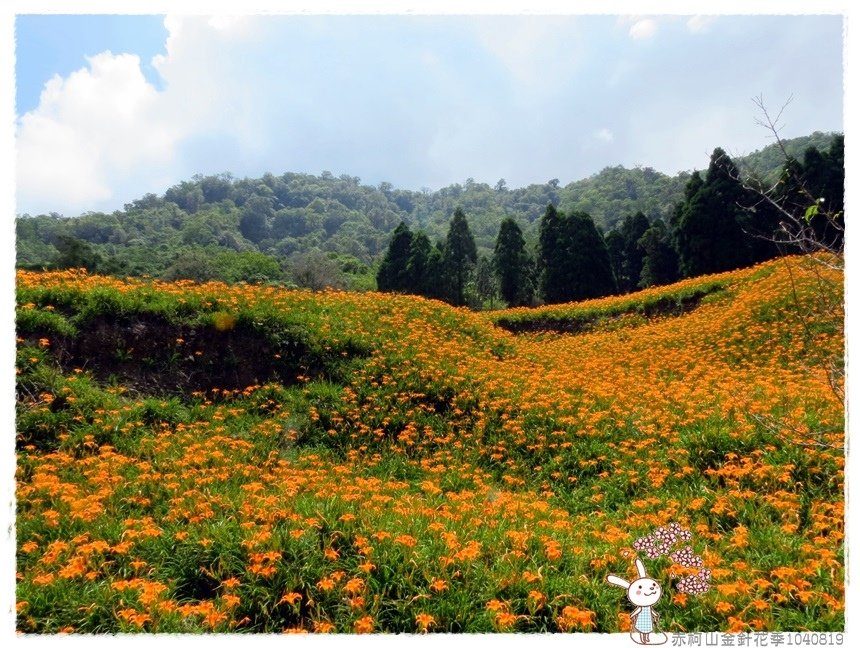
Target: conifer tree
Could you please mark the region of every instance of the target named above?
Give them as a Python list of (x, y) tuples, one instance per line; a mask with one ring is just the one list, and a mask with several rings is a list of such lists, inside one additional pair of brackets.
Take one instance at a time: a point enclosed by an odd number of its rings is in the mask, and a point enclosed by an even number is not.
[(604, 236), (604, 239), (610, 259), (610, 263), (617, 283), (620, 289), (624, 285), (623, 281), (625, 240), (619, 229), (613, 229)]
[(474, 283), (476, 302), (474, 306), (481, 309), (488, 300), (490, 309), (494, 308), (494, 303), (499, 291), (499, 285), (493, 262), (487, 257), (482, 255), (479, 259), (475, 271), (475, 278)]
[(591, 216), (585, 212), (577, 211), (567, 215), (564, 219), (562, 228), (565, 254), (563, 260), (564, 282), (562, 286), (562, 301), (572, 301), (600, 297), (615, 293), (617, 288), (604, 238), (597, 229)]
[(518, 306), (526, 304), (530, 301), (529, 278), (528, 274), (530, 262), (522, 232), (518, 224), (511, 218), (507, 218), (502, 221), (495, 245), (493, 260), (493, 268), (498, 279), (500, 292), (504, 300), (511, 306)]
[(656, 285), (665, 285), (678, 280), (678, 257), (672, 245), (671, 236), (665, 224), (661, 220), (656, 220), (640, 239), (637, 244), (643, 255), (643, 265), (637, 287), (644, 288)]
[(449, 227), (444, 250), (444, 257), (447, 274), (451, 281), (451, 289), (450, 300), (454, 305), (461, 306), (466, 304), (465, 291), (466, 286), (477, 260), (477, 248), (464, 213), (458, 206), (455, 211)]
[[(841, 248), (844, 228), (844, 137), (838, 136), (833, 139), (828, 151), (823, 153), (814, 147), (809, 147), (804, 153), (802, 164), (798, 159), (790, 158), (785, 163), (775, 197), (778, 203), (793, 213), (804, 214), (810, 207), (815, 206), (815, 212), (810, 212), (809, 225), (816, 240), (823, 243), (830, 249)], [(773, 219), (778, 226), (779, 213)], [(822, 214), (830, 214), (830, 219)]]
[(444, 245), (438, 240), (428, 253), (426, 282), (424, 294), (428, 297), (436, 299), (444, 300), (448, 299), (451, 291), (450, 286), (450, 281), (446, 269), (444, 251)]
[(568, 215), (558, 212), (550, 204), (540, 224), (540, 233), (543, 299), (548, 303), (559, 303), (607, 295), (616, 292), (616, 285), (608, 251), (603, 237), (588, 214), (584, 212), (574, 212)]
[(395, 229), (388, 249), (377, 274), (377, 286), (380, 291), (397, 292), (409, 292), (410, 280), (408, 266), (413, 235), (405, 223), (401, 222)]
[(621, 226), (620, 231), (624, 241), (622, 269), (621, 277), (618, 277), (618, 287), (621, 292), (629, 292), (635, 290), (638, 286), (644, 259), (644, 255), (638, 243), (641, 238), (650, 226), (650, 222), (643, 212), (639, 211), (633, 216), (627, 216)]
[(708, 170), (704, 179), (695, 171), (685, 189), (685, 201), (677, 206), (673, 221), (675, 239), (683, 275), (688, 277), (734, 269), (750, 263), (753, 258), (751, 243), (752, 236), (750, 214), (743, 205), (749, 202), (749, 197), (739, 180), (738, 170), (730, 158), (721, 148), (716, 148), (712, 154)]
[(562, 225), (562, 217), (551, 202), (547, 207), (539, 226), (539, 247), (538, 270), (540, 277), (541, 294), (547, 303), (557, 303), (563, 300), (561, 296), (561, 287), (563, 280), (561, 273), (561, 258), (563, 250), (561, 229)]
[(408, 256), (406, 274), (406, 280), (408, 284), (408, 292), (416, 294), (428, 296), (430, 292), (429, 259), (432, 248), (429, 238), (424, 232), (418, 231), (413, 234)]

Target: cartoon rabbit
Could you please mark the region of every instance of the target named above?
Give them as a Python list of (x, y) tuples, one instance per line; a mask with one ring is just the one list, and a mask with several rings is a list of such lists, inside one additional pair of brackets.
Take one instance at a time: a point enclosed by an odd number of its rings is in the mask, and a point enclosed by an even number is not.
[(635, 563), (639, 577), (631, 583), (613, 574), (609, 575), (607, 579), (610, 584), (627, 589), (627, 597), (637, 607), (631, 615), (632, 626), (631, 631), (631, 637), (635, 643), (646, 645), (656, 645), (666, 643), (667, 637), (664, 633), (656, 631), (656, 622), (660, 617), (652, 608), (662, 596), (662, 588), (656, 581), (648, 577), (644, 566), (640, 559), (636, 559)]

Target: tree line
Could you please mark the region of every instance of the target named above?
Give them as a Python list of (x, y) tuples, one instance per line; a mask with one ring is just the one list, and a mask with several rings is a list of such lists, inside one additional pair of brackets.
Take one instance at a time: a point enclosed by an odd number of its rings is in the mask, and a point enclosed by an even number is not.
[[(269, 282), (319, 289), (326, 286), (352, 290), (376, 290), (380, 262), (401, 221), (417, 240), (412, 276), (419, 278), (428, 266), (432, 280), (417, 279), (405, 285), (396, 276), (390, 284), (382, 272), (383, 289), (416, 292), (456, 303), (493, 307), (499, 298), (509, 304), (531, 304), (568, 297), (552, 277), (570, 276), (579, 262), (569, 232), (584, 227), (580, 214), (587, 213), (604, 238), (615, 284), (599, 277), (586, 284), (624, 292), (702, 271), (694, 265), (709, 265), (692, 252), (698, 238), (715, 236), (694, 231), (703, 206), (714, 202), (714, 188), (698, 197), (696, 207), (679, 216), (677, 208), (699, 193), (707, 174), (667, 176), (649, 168), (609, 167), (590, 177), (563, 186), (558, 180), (511, 189), (502, 179), (493, 186), (470, 179), (435, 191), (398, 189), (384, 182), (375, 187), (363, 185), (358, 177), (288, 173), (236, 180), (228, 174), (198, 176), (169, 188), (161, 197), (151, 193), (110, 214), (90, 212), (72, 218), (53, 214), (16, 217), (17, 266), (28, 268), (86, 267), (94, 272), (124, 276), (147, 276), (175, 279)], [(783, 142), (787, 151), (797, 159), (792, 174), (811, 173), (811, 180), (820, 183), (833, 171), (824, 171), (836, 138), (833, 134), (816, 134)], [(476, 261), (465, 255), (466, 274), (441, 266), (451, 219), (458, 206), (468, 217), (468, 226), (477, 249)], [(785, 169), (774, 166), (780, 154), (775, 145), (733, 161), (744, 176), (754, 175), (776, 183)], [(548, 204), (561, 214), (554, 260), (541, 256), (541, 228)], [(751, 242), (744, 237), (744, 245), (716, 255), (720, 261), (745, 262)], [(749, 212), (735, 217), (748, 230)], [(678, 219), (684, 220), (688, 236), (679, 236)], [(791, 176), (779, 188), (790, 194)], [(525, 252), (516, 247), (517, 235), (523, 238)], [(751, 260), (763, 257), (758, 249)], [(559, 251), (570, 247), (571, 256)]]
[[(722, 148), (716, 148), (704, 175), (697, 171), (688, 178), (683, 196), (668, 219), (649, 217), (641, 211), (625, 217), (618, 227), (603, 235), (588, 212), (577, 210), (561, 211), (549, 202), (538, 224), (538, 241), (530, 249), (520, 225), (511, 217), (502, 219), (491, 256), (480, 256), (462, 207), (455, 208), (446, 239), (433, 244), (425, 231), (411, 231), (404, 221), (396, 228), (376, 277), (378, 290), (418, 294), (460, 305), (484, 306), (498, 295), (510, 306), (560, 303), (629, 292), (642, 288), (671, 283), (683, 278), (731, 270), (773, 258), (781, 253), (781, 212), (770, 202), (762, 200), (762, 188), (749, 187), (737, 165)], [(838, 245), (844, 226), (844, 138), (839, 134), (824, 152), (810, 145), (801, 158), (788, 157), (769, 194), (779, 205), (804, 212), (818, 235)], [(838, 215), (837, 228), (817, 211)]]

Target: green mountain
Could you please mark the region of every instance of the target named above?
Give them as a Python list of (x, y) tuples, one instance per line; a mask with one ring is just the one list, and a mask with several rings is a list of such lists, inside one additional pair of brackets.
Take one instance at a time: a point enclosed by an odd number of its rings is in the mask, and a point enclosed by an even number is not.
[(763, 180), (772, 182), (776, 181), (785, 159), (786, 154), (799, 160), (803, 159), (804, 151), (810, 147), (814, 147), (821, 151), (828, 150), (835, 133), (824, 133), (816, 131), (812, 135), (785, 140), (783, 142), (785, 152), (776, 142), (764, 148), (749, 155), (741, 157), (735, 159), (736, 164), (743, 173), (757, 177)]
[[(301, 285), (368, 289), (374, 286), (374, 268), (387, 246), (390, 234), (400, 221), (426, 232), (432, 241), (442, 240), (457, 205), (465, 211), (480, 254), (490, 255), (501, 220), (510, 216), (520, 225), (529, 244), (535, 243), (537, 223), (549, 202), (564, 210), (587, 211), (604, 233), (614, 228), (627, 216), (642, 210), (648, 217), (666, 220), (682, 197), (689, 173), (669, 176), (651, 168), (608, 167), (593, 176), (562, 186), (557, 179), (520, 188), (508, 188), (502, 179), (493, 186), (470, 179), (435, 191), (398, 189), (385, 182), (376, 187), (361, 184), (359, 177), (292, 173), (237, 179), (228, 174), (197, 176), (167, 189), (163, 195), (148, 194), (112, 214), (89, 212), (72, 218), (54, 214), (17, 217), (17, 265), (32, 268), (73, 264), (120, 276), (148, 275), (175, 278), (242, 280), (291, 280)], [(736, 160), (739, 169), (770, 179), (779, 171), (784, 157), (775, 145)], [(825, 150), (834, 135), (817, 133), (785, 142), (789, 154), (800, 156), (809, 145)]]

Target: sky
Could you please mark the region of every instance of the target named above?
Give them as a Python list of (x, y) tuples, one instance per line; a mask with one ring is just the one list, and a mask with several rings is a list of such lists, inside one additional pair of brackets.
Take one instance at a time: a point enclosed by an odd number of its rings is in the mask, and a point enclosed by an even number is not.
[(704, 167), (717, 145), (738, 156), (770, 144), (769, 133), (756, 124), (757, 110), (751, 99), (759, 95), (776, 111), (791, 97), (783, 116), (784, 138), (843, 129), (842, 16), (565, 15), (545, 16), (286, 15), (210, 16), (18, 15), (15, 19), (15, 63), (16, 213), (77, 215), (89, 211), (112, 211), (148, 192), (163, 194), (168, 187), (196, 175), (229, 172), (239, 178), (293, 172), (348, 174), (374, 186), (385, 180), (402, 189), (438, 188), (470, 178), (493, 185), (504, 178), (509, 188), (559, 179), (563, 184), (589, 176), (608, 166), (649, 166), (668, 174)]

